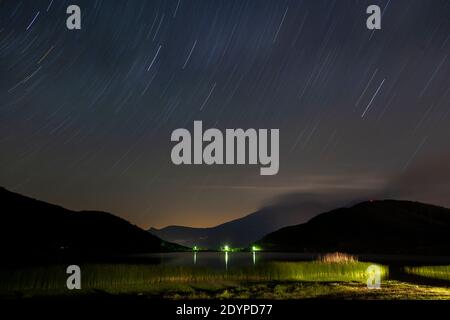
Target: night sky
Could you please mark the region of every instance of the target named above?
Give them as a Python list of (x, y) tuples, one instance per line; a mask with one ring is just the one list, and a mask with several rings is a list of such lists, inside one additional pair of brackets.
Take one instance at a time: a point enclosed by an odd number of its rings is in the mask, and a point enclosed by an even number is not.
[[(233, 0), (113, 1), (59, 1), (0, 1), (0, 185), (16, 192), (74, 209), (94, 209), (112, 212), (142, 227), (169, 225), (209, 226), (242, 216), (286, 194), (330, 194), (351, 197), (362, 194), (410, 199), (450, 206), (450, 0), (335, 1)], [(280, 172), (274, 176), (259, 176), (259, 166), (174, 166), (170, 158), (172, 131), (178, 128), (192, 129), (194, 120), (202, 120), (204, 128), (280, 128)], [(374, 32), (366, 28), (366, 7), (377, 3), (382, 9), (382, 29)], [(81, 9), (82, 30), (66, 29), (66, 7), (76, 3)]]

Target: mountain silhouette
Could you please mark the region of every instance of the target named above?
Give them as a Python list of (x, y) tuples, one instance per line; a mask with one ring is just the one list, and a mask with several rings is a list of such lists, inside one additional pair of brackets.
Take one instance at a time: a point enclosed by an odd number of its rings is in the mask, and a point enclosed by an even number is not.
[(59, 206), (40, 201), (0, 188), (0, 201), (2, 208), (0, 228), (0, 246), (2, 254), (26, 256), (52, 256), (56, 254), (98, 255), (169, 251), (183, 249), (178, 245), (168, 243), (130, 223), (123, 219), (106, 212), (90, 211), (72, 211)]
[(306, 223), (283, 228), (267, 235), (257, 242), (264, 250), (285, 251), (316, 252), (327, 252), (342, 251), (350, 253), (367, 253), (445, 255), (450, 254), (450, 209), (417, 202), (390, 200), (364, 202), (348, 208), (336, 209), (319, 215), (313, 218)]
[(301, 202), (274, 204), (261, 209), (244, 217), (237, 219), (209, 228), (199, 228), (180, 226), (170, 226), (160, 229), (150, 228), (149, 232), (167, 241), (190, 247), (196, 246), (213, 249), (217, 249), (226, 244), (236, 247), (244, 247), (259, 239), (265, 235), (282, 227), (290, 225), (304, 222), (315, 215), (327, 210), (331, 209), (330, 204), (314, 201), (301, 201)]

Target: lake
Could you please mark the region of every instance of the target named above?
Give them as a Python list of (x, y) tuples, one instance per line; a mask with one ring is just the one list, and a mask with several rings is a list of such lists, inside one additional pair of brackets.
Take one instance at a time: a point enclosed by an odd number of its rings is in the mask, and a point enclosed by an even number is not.
[[(183, 252), (177, 252), (173, 253), (154, 253), (133, 255), (133, 258), (141, 259), (149, 263), (159, 264), (171, 266), (193, 266), (206, 267), (220, 270), (232, 267), (242, 267), (263, 264), (269, 262), (290, 261), (288, 262), (301, 261), (309, 261), (317, 259), (318, 254), (306, 253), (278, 252)], [(411, 256), (391, 255), (371, 255), (359, 255), (358, 258), (361, 261), (376, 262), (390, 264), (404, 264), (417, 265), (438, 264), (450, 264), (450, 257)]]
[(174, 253), (154, 253), (134, 255), (133, 257), (145, 260), (151, 263), (154, 263), (171, 266), (193, 266), (206, 267), (216, 269), (224, 269), (230, 267), (239, 267), (248, 266), (276, 261), (309, 261), (314, 259), (318, 255), (299, 253), (284, 253), (262, 252), (178, 252)]

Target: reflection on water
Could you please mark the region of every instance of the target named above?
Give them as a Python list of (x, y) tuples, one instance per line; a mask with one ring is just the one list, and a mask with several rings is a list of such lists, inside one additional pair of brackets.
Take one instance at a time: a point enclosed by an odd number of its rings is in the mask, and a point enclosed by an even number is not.
[[(309, 261), (317, 259), (318, 254), (285, 252), (265, 252), (261, 251), (245, 252), (227, 252), (226, 256), (224, 252), (206, 252), (196, 251), (194, 252), (160, 253), (139, 254), (123, 257), (122, 260), (127, 258), (137, 258), (141, 261), (152, 264), (159, 264), (175, 266), (187, 266), (210, 267), (220, 269), (234, 267), (249, 266), (261, 264), (274, 261)], [(444, 256), (438, 257), (403, 255), (358, 255), (360, 261), (376, 262), (381, 264), (412, 265), (437, 265), (450, 264), (450, 256)]]
[(214, 268), (220, 270), (227, 269), (233, 267), (251, 266), (273, 261), (307, 261), (315, 258), (315, 255), (296, 253), (284, 253), (254, 252), (207, 252), (195, 251), (193, 252), (148, 254), (140, 255), (138, 257), (145, 258), (147, 262), (171, 266), (193, 266)]
[(225, 267), (227, 271), (228, 269), (228, 252), (225, 252)]

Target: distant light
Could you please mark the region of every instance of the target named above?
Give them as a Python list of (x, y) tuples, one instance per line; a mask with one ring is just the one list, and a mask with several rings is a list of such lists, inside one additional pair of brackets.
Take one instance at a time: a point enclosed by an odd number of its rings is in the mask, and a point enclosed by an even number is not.
[(227, 252), (231, 250), (230, 249), (228, 245), (226, 245), (223, 247), (223, 251)]
[(251, 251), (254, 252), (259, 251), (262, 249), (259, 247), (254, 245), (253, 247), (252, 245)]
[(197, 246), (195, 246), (191, 249), (194, 251), (198, 251), (199, 250)]

